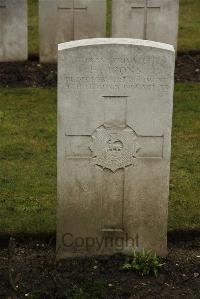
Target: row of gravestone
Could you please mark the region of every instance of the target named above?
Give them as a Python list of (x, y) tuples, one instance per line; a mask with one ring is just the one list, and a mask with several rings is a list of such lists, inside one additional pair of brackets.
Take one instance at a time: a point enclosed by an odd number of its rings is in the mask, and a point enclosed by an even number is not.
[[(106, 37), (106, 0), (39, 0), (39, 21), (40, 43), (40, 62), (52, 62), (57, 60), (57, 44), (63, 42), (80, 39), (102, 37)], [(179, 0), (112, 0), (112, 37), (146, 39), (170, 44), (177, 48), (178, 17), (179, 5)], [(27, 59), (27, 0), (0, 0), (0, 61), (19, 61)]]
[[(134, 250), (150, 249), (160, 255), (165, 255), (167, 251), (167, 220), (169, 184), (173, 96), (175, 53), (174, 49), (171, 45), (149, 41), (121, 38), (105, 39), (85, 39), (59, 44), (58, 54), (58, 183), (57, 252), (57, 258), (112, 254), (118, 252), (130, 254)], [(18, 23), (16, 15), (22, 20), (26, 10), (17, 9), (19, 3), (26, 9), (26, 2), (22, 0), (9, 0), (6, 5), (1, 1), (0, 9), (4, 11), (5, 20), (9, 15), (11, 20), (15, 19), (16, 29)], [(81, 22), (83, 11), (87, 11), (85, 6), (74, 6), (76, 1), (71, 1), (72, 7), (66, 9), (64, 1), (60, 5), (61, 13), (58, 24), (62, 24), (65, 19), (65, 11), (76, 10)], [(143, 8), (148, 15), (147, 6), (143, 7), (140, 0), (137, 0), (137, 17), (142, 14)], [(7, 41), (6, 48), (16, 55), (16, 42)], [(3, 27), (2, 32), (7, 35), (15, 32), (8, 26)], [(17, 41), (22, 39), (23, 27), (19, 33), (15, 33)], [(16, 11), (11, 14), (7, 5), (15, 5)], [(88, 8), (91, 3), (97, 5), (98, 1), (84, 1)], [(148, 5), (160, 5), (153, 0), (144, 2)], [(52, 26), (48, 28), (50, 32), (57, 32), (52, 21)], [(42, 1), (44, 6), (47, 2), (55, 6), (55, 1)], [(158, 10), (157, 6), (150, 11), (156, 14)], [(93, 21), (88, 18), (89, 23), (93, 28)], [(75, 18), (73, 13), (72, 21), (75, 26)], [(55, 42), (55, 35), (52, 35), (53, 45)], [(21, 50), (18, 44), (18, 56)], [(45, 15), (49, 19), (54, 17)], [(127, 4), (131, 1), (122, 1)], [(51, 11), (50, 6), (46, 11)], [(84, 2), (79, 0), (80, 5)]]

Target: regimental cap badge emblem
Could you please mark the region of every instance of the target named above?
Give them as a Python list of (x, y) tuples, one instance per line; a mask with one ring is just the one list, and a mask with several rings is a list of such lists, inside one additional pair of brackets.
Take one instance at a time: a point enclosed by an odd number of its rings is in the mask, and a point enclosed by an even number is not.
[(127, 126), (126, 128), (107, 128), (103, 126), (97, 128), (92, 135), (92, 144), (90, 145), (90, 149), (92, 153), (92, 163), (101, 167), (109, 169), (113, 172), (117, 171), (119, 169), (127, 167), (135, 164), (135, 159), (136, 159), (135, 155), (137, 151), (136, 134), (133, 129)]

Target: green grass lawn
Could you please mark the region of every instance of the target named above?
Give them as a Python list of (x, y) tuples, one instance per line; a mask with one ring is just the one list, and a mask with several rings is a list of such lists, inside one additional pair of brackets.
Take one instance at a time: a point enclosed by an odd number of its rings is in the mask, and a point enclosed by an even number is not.
[(179, 30), (178, 49), (179, 51), (196, 50), (200, 50), (200, 0), (180, 0), (180, 9), (179, 26)]
[(0, 134), (1, 138), (0, 155), (0, 192), (1, 196), (0, 201), (0, 232), (47, 232), (55, 230), (55, 210), (56, 188), (56, 89), (18, 88), (14, 89), (0, 89)]
[[(0, 156), (0, 233), (47, 233), (55, 231), (56, 197), (56, 89), (28, 88), (15, 88), (11, 89), (1, 88), (0, 93), (0, 133), (1, 137)], [(200, 205), (198, 194), (200, 183), (200, 166), (199, 158), (200, 152), (199, 139), (199, 92), (200, 84), (195, 83), (191, 84), (177, 84), (175, 90), (173, 132), (172, 163), (171, 174), (169, 216), (169, 229), (200, 229)]]
[(32, 56), (37, 56), (39, 52), (39, 30), (38, 17), (39, 11), (38, 4), (38, 0), (28, 0), (28, 41), (29, 55)]
[[(180, 13), (179, 32), (178, 47), (178, 51), (196, 50), (200, 50), (200, 0), (180, 0)], [(29, 10), (29, 52), (31, 56), (38, 55), (39, 50), (38, 31), (38, 0), (28, 0)], [(112, 0), (107, 0), (107, 31), (107, 36), (110, 36), (111, 16), (111, 4)]]
[(194, 83), (192, 84), (177, 84), (175, 89), (174, 108), (173, 126), (172, 145), (171, 179), (170, 190), (169, 221), (169, 228), (173, 230), (176, 229), (200, 229), (200, 200), (199, 196), (200, 192), (200, 130), (199, 132), (200, 124), (200, 96), (199, 92), (200, 88), (200, 83)]

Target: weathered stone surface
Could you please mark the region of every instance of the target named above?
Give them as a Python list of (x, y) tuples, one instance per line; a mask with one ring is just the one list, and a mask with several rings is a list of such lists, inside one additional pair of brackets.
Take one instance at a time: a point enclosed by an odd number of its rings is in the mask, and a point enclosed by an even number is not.
[(150, 249), (161, 255), (165, 255), (167, 247), (167, 216), (170, 161), (172, 109), (173, 97), (174, 51), (172, 46), (148, 41), (128, 39), (90, 39), (60, 44), (58, 54), (58, 217), (57, 240), (58, 258), (63, 258), (71, 256), (110, 254), (117, 252), (130, 253), (133, 248), (139, 250), (143, 248)]
[(63, 42), (74, 40), (87, 38), (104, 37), (106, 36), (106, 0), (47, 0), (40, 0), (39, 3), (40, 35), (40, 62), (51, 62), (57, 60), (57, 44)]
[(0, 0), (0, 62), (15, 61), (21, 61), (26, 60), (28, 55), (27, 38), (27, 0)]
[(177, 46), (178, 21), (179, 15), (179, 0), (113, 0), (112, 3), (112, 37), (123, 37), (138, 38), (147, 40), (151, 40), (159, 42), (167, 43), (173, 45), (176, 50)]

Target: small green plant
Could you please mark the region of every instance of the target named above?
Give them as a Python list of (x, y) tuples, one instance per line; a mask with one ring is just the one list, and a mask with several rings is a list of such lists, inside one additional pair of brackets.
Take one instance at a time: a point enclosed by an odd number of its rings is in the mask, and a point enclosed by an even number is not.
[(46, 77), (45, 79), (49, 82), (52, 82), (57, 80), (57, 76), (55, 72), (53, 71), (51, 71)]
[(150, 275), (152, 272), (156, 277), (158, 273), (158, 272), (164, 264), (162, 263), (160, 263), (159, 259), (156, 254), (154, 254), (150, 251), (144, 250), (144, 249), (140, 252), (133, 251), (133, 257), (130, 258), (122, 267), (122, 269), (126, 270), (130, 270), (135, 271), (140, 275), (144, 276), (145, 275)]

